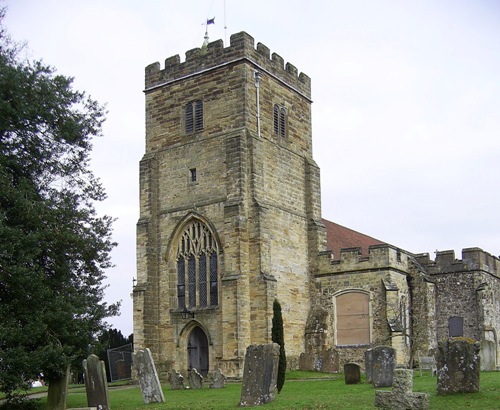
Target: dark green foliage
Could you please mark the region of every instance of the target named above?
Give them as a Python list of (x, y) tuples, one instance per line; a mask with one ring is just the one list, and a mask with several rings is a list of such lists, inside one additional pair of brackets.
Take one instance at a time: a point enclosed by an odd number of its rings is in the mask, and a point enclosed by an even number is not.
[(278, 369), (277, 386), (278, 393), (280, 392), (283, 386), (285, 381), (286, 363), (286, 355), (284, 339), (284, 331), (282, 315), (281, 306), (279, 302), (276, 299), (273, 304), (272, 332), (272, 341), (280, 346), (280, 352)]
[[(117, 314), (118, 305), (109, 306), (102, 301), (104, 294), (104, 270), (112, 265), (109, 253), (115, 245), (111, 239), (112, 217), (98, 217), (93, 204), (106, 198), (102, 187), (89, 168), (91, 138), (100, 135), (105, 109), (84, 94), (72, 89), (72, 78), (56, 75), (54, 69), (37, 62), (19, 60), (17, 47), (0, 27), (0, 312), (2, 320), (0, 328), (0, 386), (10, 399), (14, 389), (27, 387), (30, 380), (36, 379), (42, 373), (47, 380), (61, 378), (69, 363), (80, 365), (96, 338), (105, 328), (104, 318)], [(0, 10), (0, 24), (4, 13)]]
[(133, 344), (133, 334), (129, 335), (127, 339), (122, 335), (121, 331), (117, 329), (111, 328), (101, 334), (101, 335), (98, 339), (99, 345), (96, 349), (95, 353), (99, 358), (99, 359), (104, 361), (106, 366), (106, 372), (109, 383), (111, 380), (111, 374), (108, 357), (107, 350), (119, 347), (130, 344)]

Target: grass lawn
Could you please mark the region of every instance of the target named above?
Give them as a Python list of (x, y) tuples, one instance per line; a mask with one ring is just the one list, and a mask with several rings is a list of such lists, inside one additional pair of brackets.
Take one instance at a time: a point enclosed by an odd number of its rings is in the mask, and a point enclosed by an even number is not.
[[(361, 384), (353, 385), (345, 385), (343, 375), (292, 371), (287, 373), (286, 382), (281, 393), (277, 395), (275, 401), (259, 408), (268, 409), (374, 409), (375, 389), (364, 381), (364, 376)], [(241, 392), (241, 383), (228, 383), (224, 389), (210, 389), (206, 387), (199, 390), (180, 390), (172, 391), (168, 385), (163, 387), (166, 403), (145, 405), (139, 387), (117, 388), (110, 389), (109, 393), (111, 410), (118, 410), (146, 409), (150, 410), (163, 409), (194, 409), (198, 410), (211, 409), (234, 409), (238, 408)], [(446, 396), (438, 396), (436, 392), (436, 378), (427, 373), (421, 376), (417, 370), (414, 374), (414, 392), (427, 392), (430, 396), (430, 409), (435, 410), (444, 409), (448, 410), (475, 409), (487, 410), (492, 409), (500, 409), (500, 372), (489, 372), (481, 373), (481, 381), (480, 392), (472, 394), (458, 394)], [(68, 409), (74, 407), (83, 407), (87, 405), (84, 389), (71, 389), (68, 399)]]

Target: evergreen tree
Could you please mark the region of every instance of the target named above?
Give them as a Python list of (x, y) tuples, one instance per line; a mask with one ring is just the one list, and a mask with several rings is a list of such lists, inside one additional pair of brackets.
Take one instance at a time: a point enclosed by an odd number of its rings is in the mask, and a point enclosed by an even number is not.
[(110, 251), (116, 244), (111, 241), (112, 217), (98, 217), (94, 208), (95, 202), (106, 198), (102, 187), (89, 168), (89, 157), (92, 137), (100, 135), (105, 112), (103, 107), (82, 92), (73, 90), (71, 78), (56, 74), (55, 70), (38, 61), (32, 62), (19, 59), (19, 47), (11, 41), (2, 26), (4, 10), (0, 10), (0, 314), (2, 321), (0, 328), (0, 388), (10, 399), (17, 388), (28, 387), (29, 382), (42, 374), (46, 380), (61, 380), (67, 367), (72, 363), (81, 364), (99, 334), (106, 329), (104, 318), (118, 314), (118, 304), (104, 304), (104, 270), (111, 266)]
[(281, 306), (277, 299), (273, 304), (272, 332), (272, 341), (280, 346), (280, 352), (278, 369), (277, 386), (278, 393), (280, 392), (283, 386), (285, 381), (286, 363), (286, 356), (284, 338), (284, 331), (282, 315)]

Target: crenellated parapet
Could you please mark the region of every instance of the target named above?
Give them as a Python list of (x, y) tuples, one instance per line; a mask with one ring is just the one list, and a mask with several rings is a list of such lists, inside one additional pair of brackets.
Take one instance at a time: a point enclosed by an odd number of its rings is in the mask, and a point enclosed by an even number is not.
[(181, 62), (180, 55), (175, 55), (166, 59), (163, 70), (158, 62), (148, 65), (145, 70), (145, 84), (146, 92), (151, 90), (187, 77), (207, 72), (209, 70), (219, 67), (246, 61), (254, 65), (256, 69), (265, 72), (294, 89), (309, 99), (311, 95), (311, 79), (303, 73), (299, 74), (297, 68), (290, 63), (285, 63), (282, 57), (275, 53), (271, 53), (268, 47), (260, 43), (255, 48), (253, 37), (244, 32), (231, 35), (229, 47), (224, 47), (222, 40), (218, 40), (200, 48), (191, 49), (185, 53), (185, 61)]
[(472, 248), (466, 248), (462, 250), (462, 259), (456, 259), (454, 250), (438, 251), (437, 250), (435, 260), (430, 259), (429, 254), (425, 253), (415, 255), (416, 260), (424, 267), (430, 275), (435, 275), (447, 273), (464, 273), (478, 271), (488, 273), (498, 277), (500, 274), (500, 259), (476, 247)]
[(408, 271), (411, 255), (400, 249), (389, 244), (382, 244), (380, 245), (373, 245), (368, 248), (368, 256), (363, 255), (360, 248), (349, 248), (341, 249), (339, 259), (332, 259), (332, 252), (325, 252), (320, 255), (320, 266), (319, 270), (320, 274), (328, 274), (383, 270), (388, 269), (400, 271)]

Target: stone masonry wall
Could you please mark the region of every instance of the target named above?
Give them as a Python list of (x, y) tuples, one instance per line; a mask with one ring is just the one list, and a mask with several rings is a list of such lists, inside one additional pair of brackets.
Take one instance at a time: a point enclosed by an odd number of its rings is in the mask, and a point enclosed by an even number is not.
[[(231, 44), (225, 49), (220, 41), (209, 44), (207, 48), (187, 51), (185, 63), (177, 56), (167, 58), (164, 70), (156, 63), (146, 67), (146, 152), (140, 167), (141, 212), (137, 230), (138, 282), (134, 292), (134, 322), (138, 349), (150, 347), (163, 380), (173, 368), (182, 370), (187, 367), (187, 339), (194, 326), (201, 327), (208, 336), (210, 368), (221, 367), (227, 376), (240, 376), (246, 347), (252, 343), (269, 343), (273, 300), (278, 297), (283, 309), (286, 349), (291, 358), (298, 357), (304, 347), (303, 334), (309, 308), (310, 266), (309, 247), (316, 252), (324, 241), (320, 224), (321, 210), (318, 170), (312, 159), (310, 115), (310, 80), (276, 54), (270, 55), (269, 49), (260, 43), (255, 49), (253, 39), (246, 32), (231, 36)], [(189, 218), (197, 218), (210, 226), (220, 242), (219, 273), (219, 307), (195, 310), (195, 320), (181, 319), (177, 304), (175, 247), (176, 235)], [(184, 108), (189, 101), (203, 101), (203, 129), (188, 135), (184, 133)], [(275, 103), (287, 109), (286, 138), (273, 134), (273, 109)], [(258, 135), (255, 71), (261, 74), (260, 93), (261, 131)], [(197, 181), (191, 181), (191, 172), (196, 168)]]

